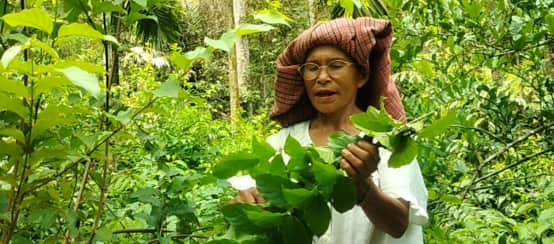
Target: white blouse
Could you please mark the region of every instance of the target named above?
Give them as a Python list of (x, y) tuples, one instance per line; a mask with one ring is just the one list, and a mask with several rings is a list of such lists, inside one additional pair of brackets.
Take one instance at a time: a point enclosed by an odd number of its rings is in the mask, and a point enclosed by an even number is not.
[[(415, 160), (408, 165), (398, 168), (389, 168), (387, 162), (390, 157), (391, 153), (385, 149), (379, 147), (379, 155), (382, 161), (378, 165), (378, 169), (374, 172), (372, 176), (375, 183), (383, 192), (394, 198), (401, 198), (409, 202), (410, 206), (409, 211), (409, 225), (403, 236), (399, 238), (395, 238), (375, 228), (366, 216), (362, 208), (358, 204), (354, 208), (341, 214), (332, 208), (332, 215), (331, 222), (327, 231), (321, 237), (314, 239), (314, 243), (320, 244), (329, 243), (334, 243), (339, 244), (346, 243), (359, 244), (357, 243), (386, 244), (401, 243), (405, 244), (418, 243), (423, 243), (423, 238), (422, 225), (426, 223), (428, 219), (426, 208), (427, 206), (427, 193), (419, 166)], [(287, 137), (291, 135), (305, 147), (313, 143), (309, 135), (309, 121), (304, 121), (280, 130), (279, 132), (269, 137), (267, 141), (278, 151), (282, 151)], [(235, 189), (242, 190), (255, 186), (255, 180), (247, 175), (241, 176), (233, 177), (228, 180)], [(284, 157), (285, 163), (289, 159)]]

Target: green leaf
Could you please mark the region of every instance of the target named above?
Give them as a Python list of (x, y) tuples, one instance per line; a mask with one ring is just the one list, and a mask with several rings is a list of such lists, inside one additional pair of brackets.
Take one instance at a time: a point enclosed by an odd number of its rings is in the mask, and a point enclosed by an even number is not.
[(408, 164), (413, 161), (417, 154), (418, 148), (417, 144), (414, 140), (407, 136), (402, 136), (399, 142), (395, 148), (388, 162), (388, 165), (393, 168), (397, 168)]
[(1, 129), (0, 130), (0, 135), (6, 136), (10, 136), (17, 140), (20, 144), (25, 145), (25, 137), (22, 131), (19, 130), (15, 128), (3, 128)]
[(243, 210), (248, 219), (255, 225), (262, 228), (267, 229), (272, 229), (281, 224), (284, 220), (284, 216), (287, 216), (287, 214), (281, 213), (276, 213), (267, 211), (260, 209), (245, 209)]
[(168, 79), (166, 82), (162, 83), (162, 84), (158, 89), (153, 92), (154, 93), (154, 97), (177, 97), (179, 92), (180, 88), (175, 79)]
[(254, 177), (256, 181), (257, 189), (268, 202), (278, 207), (287, 208), (288, 204), (283, 194), (283, 188), (293, 189), (298, 187), (286, 178), (285, 178), (270, 174), (261, 174)]
[(143, 7), (144, 8), (146, 8), (148, 3), (148, 1), (146, 0), (134, 0), (132, 1), (139, 5)]
[(4, 213), (7, 212), (8, 204), (8, 193), (5, 191), (0, 191), (0, 212)]
[(109, 13), (113, 12), (122, 13), (125, 11), (122, 7), (118, 5), (108, 1), (92, 1), (93, 8), (93, 12), (96, 14), (105, 13)]
[(22, 46), (20, 45), (15, 45), (4, 51), (4, 52), (2, 55), (1, 62), (4, 68), (7, 68), (12, 61), (22, 50)]
[(97, 230), (96, 234), (94, 237), (94, 242), (108, 242), (112, 240), (112, 233), (110, 229), (106, 226), (103, 227)]
[(90, 93), (95, 97), (99, 97), (101, 95), (100, 86), (99, 87), (97, 76), (81, 69), (81, 68), (73, 66), (66, 68), (61, 68), (55, 69), (64, 74), (73, 84), (82, 88)]
[(218, 49), (228, 52), (233, 48), (236, 37), (236, 30), (229, 30), (220, 37), (220, 39), (216, 40), (211, 39), (207, 37), (205, 37), (204, 41), (206, 45), (210, 46), (211, 48)]
[(276, 152), (274, 148), (268, 143), (264, 140), (260, 140), (256, 137), (254, 136), (252, 140), (252, 148), (253, 154), (257, 155), (260, 159), (260, 160), (264, 162), (269, 161), (269, 160)]
[(325, 163), (330, 164), (335, 160), (336, 156), (335, 156), (336, 154), (330, 148), (324, 147), (314, 147), (314, 149), (317, 153), (318, 154), (320, 159), (324, 161)]
[(302, 146), (295, 138), (289, 135), (285, 141), (284, 150), (286, 154), (290, 156), (290, 159), (287, 166), (290, 171), (300, 171), (304, 170), (308, 168), (308, 164), (306, 160), (306, 155), (307, 149)]
[(51, 75), (39, 80), (36, 82), (34, 91), (36, 95), (42, 94), (42, 93), (46, 94), (50, 94), (51, 93), (53, 89), (62, 87), (67, 86), (72, 86), (72, 83), (63, 77), (59, 76)]
[(345, 17), (351, 17), (353, 16), (354, 8), (354, 4), (353, 0), (339, 0), (339, 3), (342, 8), (344, 8), (345, 12)]
[(16, 80), (10, 80), (3, 77), (0, 77), (0, 91), (1, 91), (13, 94), (18, 97), (21, 98), (25, 98), (30, 96), (26, 86), (24, 85), (22, 81)]
[(74, 61), (61, 61), (56, 64), (57, 69), (58, 68), (66, 68), (74, 66), (88, 72), (102, 75), (106, 73), (103, 66), (93, 63), (81, 61), (77, 61), (73, 60)]
[(272, 159), (269, 166), (269, 172), (266, 173), (268, 173), (286, 178), (287, 176), (288, 178), (287, 169), (285, 165), (281, 154), (279, 154), (272, 158)]
[(9, 111), (14, 113), (21, 117), (21, 118), (25, 120), (29, 118), (29, 109), (23, 105), (23, 103), (21, 99), (11, 97), (4, 94), (0, 93), (0, 112), (5, 111)]
[(326, 202), (320, 197), (312, 199), (308, 207), (304, 209), (304, 217), (306, 221), (308, 227), (315, 235), (320, 236), (324, 234), (328, 228), (331, 218), (331, 212)]
[(308, 244), (312, 243), (312, 236), (308, 232), (303, 224), (294, 216), (290, 216), (284, 223), (281, 229), (283, 233), (282, 235), (284, 239), (284, 244)]
[(97, 40), (104, 40), (112, 42), (118, 44), (117, 40), (113, 36), (105, 35), (96, 30), (89, 25), (84, 23), (69, 23), (71, 24), (62, 25), (57, 33), (59, 38), (79, 36)]
[(236, 32), (236, 35), (243, 36), (261, 32), (266, 32), (275, 29), (273, 26), (265, 24), (248, 24), (244, 23), (246, 24), (241, 24), (238, 28)]
[(310, 203), (314, 195), (314, 192), (308, 190), (303, 188), (291, 189), (287, 189), (285, 188), (281, 191), (283, 191), (283, 195), (289, 205), (294, 208), (304, 208), (306, 207), (308, 203)]
[(339, 176), (334, 186), (330, 201), (333, 206), (338, 212), (343, 213), (351, 209), (355, 206), (357, 199), (357, 195), (355, 185), (350, 177), (343, 176)]
[(313, 162), (312, 163), (312, 171), (314, 175), (317, 182), (322, 185), (327, 186), (333, 186), (335, 183), (338, 177), (342, 175), (341, 171), (337, 170), (334, 166), (316, 161), (315, 161)]
[(342, 151), (348, 144), (352, 143), (356, 143), (359, 141), (359, 137), (352, 135), (349, 134), (343, 131), (339, 131), (334, 133), (328, 138), (328, 145), (329, 149), (331, 149), (334, 154), (335, 157), (340, 156)]
[(351, 116), (351, 121), (355, 127), (359, 129), (363, 132), (370, 136), (374, 134), (374, 132), (387, 132), (392, 130), (397, 123), (393, 120), (387, 112), (386, 112), (383, 107), (381, 111), (371, 106), (369, 106), (366, 113), (359, 113)]
[(249, 204), (229, 204), (222, 207), (222, 212), (225, 218), (234, 228), (237, 232), (250, 233), (255, 233), (263, 231), (262, 229), (252, 223), (245, 214), (245, 210), (256, 211), (261, 211), (260, 207)]
[(41, 30), (51, 35), (53, 28), (53, 19), (49, 16), (47, 12), (39, 8), (29, 8), (31, 9), (26, 9), (16, 13), (7, 14), (1, 17), (7, 24), (13, 27), (18, 27), (20, 26), (34, 28)]
[(59, 59), (59, 56), (55, 50), (49, 45), (39, 40), (34, 37), (33, 37), (29, 39), (30, 46), (34, 47), (38, 47), (44, 51), (49, 55), (56, 61)]
[(221, 179), (225, 179), (235, 175), (240, 171), (249, 169), (255, 166), (259, 162), (259, 158), (257, 156), (250, 153), (242, 152), (231, 154), (222, 158), (220, 162), (215, 165), (213, 169), (213, 175)]
[(5, 156), (5, 155), (9, 156), (13, 158), (21, 158), (23, 153), (23, 150), (20, 145), (16, 144), (15, 142), (11, 143), (7, 143), (1, 140), (0, 141), (0, 156)]
[(146, 187), (138, 190), (134, 192), (129, 196), (137, 201), (145, 203), (149, 203), (154, 207), (161, 207), (162, 203), (160, 199), (160, 192), (157, 190), (151, 187)]
[(553, 228), (554, 226), (554, 207), (552, 207), (541, 211), (537, 219), (539, 223), (544, 224), (550, 224)]
[(549, 14), (545, 17), (545, 21), (547, 29), (550, 33), (550, 34), (554, 34), (554, 14)]
[(454, 110), (449, 110), (446, 115), (437, 120), (433, 121), (431, 125), (423, 129), (418, 132), (418, 136), (426, 138), (432, 138), (442, 133), (451, 125), (455, 122), (456, 118), (456, 111)]
[(44, 133), (44, 132), (53, 127), (59, 125), (65, 125), (74, 120), (75, 111), (63, 105), (53, 104), (49, 104), (46, 108), (38, 113), (38, 117), (34, 127), (31, 133), (31, 140), (33, 140)]
[(131, 120), (134, 113), (135, 112), (131, 109), (130, 109), (123, 111), (119, 111), (117, 115), (115, 117), (116, 120), (120, 122), (120, 123), (124, 125), (128, 124)]
[(267, 10), (262, 10), (257, 12), (253, 17), (256, 19), (269, 24), (282, 24), (287, 26), (290, 27), (289, 23), (287, 22), (291, 20), (291, 19), (285, 15), (277, 11), (273, 10), (269, 10), (265, 9)]
[(186, 56), (179, 53), (175, 53), (175, 52), (169, 56), (169, 60), (170, 60), (172, 64), (178, 67), (183, 70), (183, 71), (188, 72), (193, 63), (194, 59), (191, 59)]

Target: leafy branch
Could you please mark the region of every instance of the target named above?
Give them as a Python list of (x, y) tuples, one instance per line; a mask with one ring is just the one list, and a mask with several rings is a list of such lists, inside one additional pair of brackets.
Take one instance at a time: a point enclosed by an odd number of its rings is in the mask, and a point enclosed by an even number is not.
[[(513, 141), (509, 143), (504, 147), (499, 150), (495, 153), (484, 160), (477, 168), (469, 184), (467, 185), (462, 194), (462, 201), (466, 196), (470, 189), (478, 182), (495, 175), (499, 173), (494, 173), (494, 175), (489, 175), (479, 178), (477, 177), (480, 175), (483, 168), (488, 165), (500, 156), (509, 149), (515, 146), (524, 141), (528, 138), (542, 131), (550, 128), (554, 126), (554, 122), (550, 122), (530, 131)], [(548, 152), (543, 150), (540, 154), (536, 153), (530, 155), (522, 159), (515, 163), (514, 167), (532, 158), (528, 157), (534, 155), (536, 156)]]

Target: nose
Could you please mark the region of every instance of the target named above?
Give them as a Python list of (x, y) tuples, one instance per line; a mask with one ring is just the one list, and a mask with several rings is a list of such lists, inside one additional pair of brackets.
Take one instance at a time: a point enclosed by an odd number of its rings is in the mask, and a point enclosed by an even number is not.
[(316, 78), (316, 82), (319, 83), (323, 84), (329, 82), (330, 80), (330, 76), (327, 69), (327, 66), (321, 66), (319, 72), (319, 73)]

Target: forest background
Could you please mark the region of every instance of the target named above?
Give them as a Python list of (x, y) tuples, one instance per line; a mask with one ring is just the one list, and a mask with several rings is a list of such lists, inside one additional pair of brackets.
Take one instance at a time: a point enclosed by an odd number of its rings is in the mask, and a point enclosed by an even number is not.
[(427, 124), (452, 110), (455, 115), (446, 131), (419, 144), (418, 157), (429, 193), (429, 223), (424, 227), (426, 243), (554, 243), (554, 133), (554, 82), (552, 52), (554, 45), (554, 1), (550, 0), (456, 0), (422, 1), (394, 0), (251, 1), (97, 0), (1, 0), (0, 5), (0, 161), (0, 222), (2, 243), (203, 243), (224, 237), (228, 227), (220, 208), (236, 194), (226, 181), (212, 177), (212, 169), (223, 155), (249, 148), (254, 137), (263, 138), (277, 131), (279, 126), (267, 119), (271, 108), (275, 58), (293, 38), (316, 21), (340, 17), (370, 16), (388, 19), (392, 22), (395, 34), (391, 55), (394, 78), (401, 92), (409, 120), (434, 111)]

